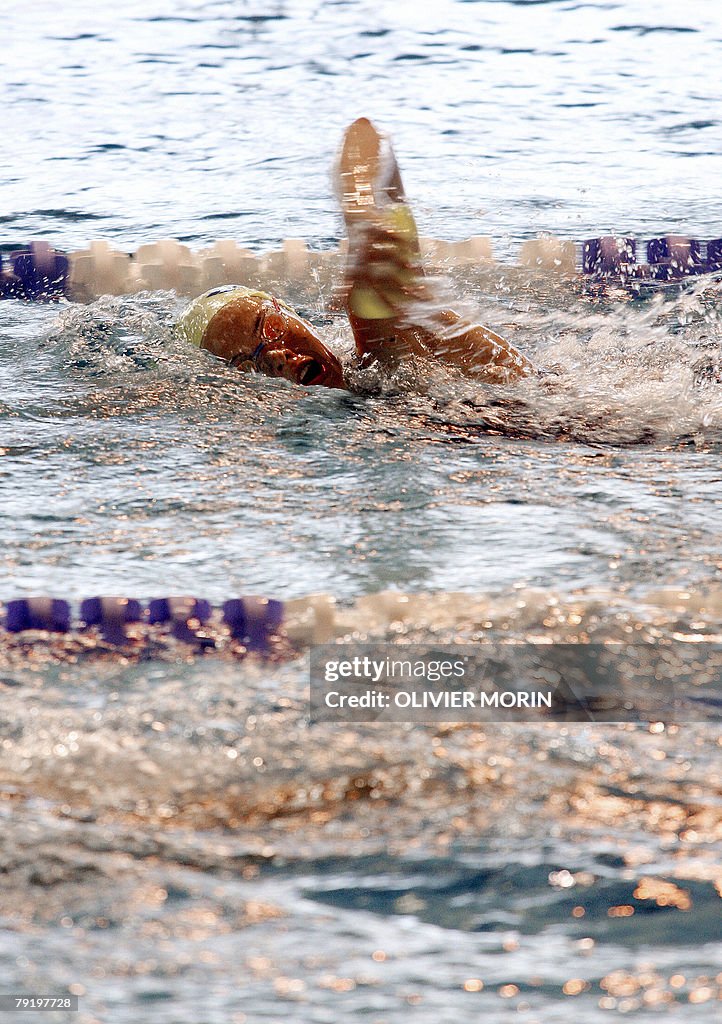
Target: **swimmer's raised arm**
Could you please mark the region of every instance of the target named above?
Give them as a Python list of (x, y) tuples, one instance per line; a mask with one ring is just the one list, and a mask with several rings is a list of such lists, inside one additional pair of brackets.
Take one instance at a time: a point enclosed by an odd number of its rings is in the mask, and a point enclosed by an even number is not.
[(496, 333), (449, 310), (439, 301), (430, 282), (424, 276), (416, 225), (404, 194), (400, 172), (389, 140), (363, 117), (347, 128), (338, 167), (338, 187), (349, 238), (349, 253), (346, 274), (346, 306), (358, 353), (392, 365), (412, 356), (432, 357), (458, 367), (469, 374), (495, 383), (511, 381), (532, 371), (532, 364)]

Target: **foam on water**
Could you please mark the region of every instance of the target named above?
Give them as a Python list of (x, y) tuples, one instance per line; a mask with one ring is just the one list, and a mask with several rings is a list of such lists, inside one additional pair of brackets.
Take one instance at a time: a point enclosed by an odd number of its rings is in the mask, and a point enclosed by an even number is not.
[[(236, 373), (172, 340), (178, 298), (151, 292), (71, 308), (0, 303), (0, 596), (194, 593), (217, 602), (250, 591), (289, 600), (289, 629), (301, 653), (278, 664), (195, 659), (179, 647), (164, 661), (54, 658), (48, 641), (0, 656), (1, 989), (46, 992), (82, 985), (80, 1022), (379, 1021), (428, 1024), (469, 1019), (601, 1024), (611, 1013), (710, 1024), (719, 1016), (719, 735), (709, 725), (307, 725), (307, 644), (322, 639), (568, 641), (718, 637), (720, 630), (719, 450), (721, 437), (719, 292), (704, 285), (630, 303), (624, 294), (592, 294), (509, 266), (450, 268), (454, 294), (551, 372), (501, 393), (424, 366), (390, 381), (352, 371), (354, 393), (313, 392)], [(245, 5), (203, 0), (47, 5), (11, 1), (4, 12), (3, 117), (8, 146), (0, 161), (2, 247), (44, 237), (71, 251), (102, 235), (121, 253), (169, 236), (197, 249), (226, 233), (259, 254), (293, 235), (324, 251), (338, 247), (340, 223), (328, 173), (344, 126), (363, 114), (391, 132), (422, 234), (441, 239), (488, 235), (502, 260), (544, 231), (577, 241), (602, 234), (721, 236), (717, 19), (714, 5), (591, 2), (399, 4)], [(276, 281), (350, 361), (350, 334), (333, 306), (333, 281), (323, 273), (307, 283)]]
[[(53, 591), (59, 596), (84, 597), (91, 591), (154, 597), (160, 566), (166, 592), (202, 592), (215, 601), (249, 590), (284, 599), (319, 590), (343, 599), (396, 586), (408, 590), (489, 589), (516, 583), (618, 588), (704, 582), (719, 562), (715, 488), (721, 422), (717, 295), (701, 285), (672, 297), (611, 304), (528, 277), (512, 279), (504, 270), (470, 284), (457, 281), (455, 293), (518, 344), (549, 372), (504, 389), (475, 384), (437, 366), (416, 365), (390, 378), (353, 368), (351, 335), (341, 315), (328, 311), (324, 297), (289, 293), (347, 361), (352, 393), (302, 389), (281, 381), (241, 374), (173, 338), (172, 325), (182, 303), (168, 293), (101, 299), (89, 305), (47, 309), (8, 305), (27, 320), (9, 335), (13, 365), (3, 382), (6, 464), (14, 473), (0, 480), (8, 542), (4, 550), (5, 568), (18, 578), (12, 594)], [(49, 509), (38, 499), (52, 485), (59, 496)]]
[[(332, 339), (345, 362), (351, 386), (361, 394), (382, 394), (401, 415), (473, 436), (473, 429), (536, 439), (552, 438), (610, 445), (687, 442), (703, 447), (719, 443), (722, 420), (722, 372), (719, 283), (702, 281), (681, 292), (657, 295), (645, 302), (598, 300), (577, 297), (573, 288), (559, 284), (553, 299), (539, 292), (539, 280), (516, 280), (504, 270), (484, 274), (484, 284), (492, 290), (484, 312), (504, 318), (500, 329), (534, 358), (544, 374), (511, 387), (484, 386), (434, 364), (405, 368), (393, 377), (356, 369), (348, 328), (340, 317), (329, 317), (324, 308), (304, 309)], [(121, 371), (129, 385), (143, 369), (154, 370), (154, 382), (172, 380), (182, 392), (179, 377), (187, 381), (190, 367), (221, 373), (217, 363), (174, 341), (170, 327), (178, 301), (160, 292), (154, 297), (105, 298), (84, 307), (71, 307), (62, 314), (48, 341), (76, 367), (109, 379)], [(474, 294), (458, 295), (456, 305), (470, 312), (480, 305)], [(298, 290), (296, 282), (280, 282), (281, 295)], [(158, 391), (153, 390), (150, 401), (158, 401)]]

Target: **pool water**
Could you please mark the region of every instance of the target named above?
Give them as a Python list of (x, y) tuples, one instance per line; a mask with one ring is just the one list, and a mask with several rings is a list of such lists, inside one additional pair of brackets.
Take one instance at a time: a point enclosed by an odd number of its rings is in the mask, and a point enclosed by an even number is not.
[[(422, 234), (443, 239), (490, 235), (498, 264), (450, 273), (448, 288), (549, 372), (508, 389), (481, 387), (440, 368), (417, 368), (385, 380), (353, 368), (350, 331), (324, 288), (287, 281), (281, 288), (348, 363), (352, 391), (303, 390), (282, 381), (242, 376), (172, 337), (183, 300), (168, 291), (99, 299), (87, 305), (0, 303), (0, 599), (45, 593), (76, 600), (99, 592), (144, 597), (187, 592), (218, 602), (248, 592), (286, 600), (331, 595), (356, 635), (404, 641), (621, 635), (719, 637), (722, 614), (720, 290), (708, 280), (641, 299), (590, 296), (513, 267), (521, 242), (544, 231), (577, 241), (602, 233), (722, 235), (719, 182), (722, 127), (714, 103), (722, 22), (712, 5), (484, 2), (443, 1), (424, 13), (413, 4), (323, 3), (127, 2), (122, 11), (77, 0), (61, 8), (10, 1), (1, 77), (7, 146), (0, 156), (0, 244), (7, 248), (40, 236), (71, 250), (101, 236), (123, 251), (170, 236), (197, 248), (224, 236), (260, 253), (298, 236), (320, 251), (337, 246), (342, 230), (330, 173), (344, 126), (364, 113), (391, 133)], [(714, 725), (308, 726), (306, 651), (283, 665), (194, 661), (70, 665), (0, 659), (3, 814), (0, 990), (51, 992), (79, 985), (82, 1021), (373, 1022), (487, 1020), (598, 1022), (617, 1013), (673, 1021), (715, 1021), (719, 986), (719, 739)], [(386, 611), (389, 589), (409, 597), (404, 622)]]

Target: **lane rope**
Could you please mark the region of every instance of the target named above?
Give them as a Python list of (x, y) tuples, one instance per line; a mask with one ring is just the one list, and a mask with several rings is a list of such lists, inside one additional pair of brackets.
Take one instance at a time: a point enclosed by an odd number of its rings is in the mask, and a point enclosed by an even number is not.
[(84, 599), (75, 607), (68, 600), (47, 596), (9, 599), (0, 612), (0, 635), (5, 634), (4, 640), (15, 639), (29, 646), (52, 642), (54, 638), (97, 640), (114, 647), (137, 646), (169, 638), (191, 646), (201, 653), (232, 644), (238, 653), (251, 652), (268, 653), (283, 633), (284, 604), (276, 600), (252, 596), (228, 599), (217, 607), (207, 600), (190, 596), (171, 596), (142, 601), (134, 598), (98, 596)]
[[(134, 254), (115, 250), (105, 241), (91, 242), (87, 249), (68, 253), (57, 250), (46, 241), (34, 241), (25, 247), (0, 253), (0, 298), (39, 301), (64, 298), (85, 303), (105, 294), (122, 295), (147, 290), (174, 290), (180, 295), (194, 297), (222, 284), (243, 284), (263, 288), (278, 282), (315, 285), (326, 275), (338, 274), (348, 246), (344, 240), (338, 250), (312, 251), (302, 239), (286, 239), (279, 250), (258, 256), (231, 240), (221, 240), (197, 252), (173, 239), (142, 245)], [(722, 237), (704, 241), (671, 233), (638, 244), (634, 237), (610, 235), (588, 239), (578, 243), (546, 235), (523, 243), (518, 256), (518, 267), (560, 276), (581, 275), (582, 281), (616, 282), (642, 291), (695, 277), (722, 271)], [(495, 266), (490, 238), (474, 237), (456, 243), (422, 238), (422, 250), (429, 266), (444, 271), (467, 267), (483, 269)]]

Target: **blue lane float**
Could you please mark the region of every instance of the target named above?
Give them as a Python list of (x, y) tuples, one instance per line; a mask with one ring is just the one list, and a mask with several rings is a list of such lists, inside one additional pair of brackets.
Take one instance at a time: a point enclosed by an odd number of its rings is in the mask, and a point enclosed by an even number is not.
[(283, 605), (280, 601), (252, 599), (245, 598), (226, 601), (223, 606), (223, 621), (230, 630), (233, 637), (248, 646), (249, 650), (262, 651), (267, 647), (269, 634), (277, 633), (281, 628), (283, 620)]
[(284, 602), (257, 597), (233, 598), (216, 607), (209, 600), (188, 596), (171, 596), (143, 601), (134, 598), (97, 596), (80, 601), (76, 615), (69, 601), (51, 597), (30, 597), (7, 601), (0, 619), (0, 628), (7, 636), (31, 648), (52, 645), (63, 639), (98, 639), (112, 648), (141, 648), (150, 644), (165, 644), (169, 639), (198, 653), (229, 647), (236, 656), (249, 653), (270, 654), (283, 636)]
[(645, 248), (647, 263), (640, 263), (637, 258), (637, 242), (633, 237), (605, 236), (585, 240), (582, 245), (582, 274), (595, 277), (664, 282), (681, 281), (688, 277), (717, 272), (722, 268), (722, 239), (714, 239), (707, 242), (685, 236), (668, 235), (649, 239)]
[(708, 259), (702, 257), (702, 243), (697, 240), (680, 236), (667, 236), (662, 238), (651, 239), (647, 245), (647, 260), (654, 277), (659, 280), (673, 280), (688, 276), (701, 274), (708, 271)]
[(148, 620), (151, 625), (159, 625), (170, 624), (173, 637), (182, 642), (209, 647), (213, 645), (212, 638), (200, 637), (198, 629), (209, 622), (212, 612), (212, 605), (207, 600), (187, 597), (168, 597), (151, 601), (148, 607)]
[(636, 265), (636, 241), (631, 237), (603, 236), (586, 240), (582, 245), (582, 272), (587, 275), (606, 277), (619, 277), (631, 272)]
[(13, 298), (28, 301), (42, 301), (67, 295), (70, 267), (70, 260), (67, 254), (55, 249), (44, 241), (35, 241), (26, 248), (0, 255), (0, 298)]
[(42, 630), (55, 633), (67, 633), (71, 627), (71, 611), (69, 603), (64, 600), (44, 597), (26, 599), (12, 600), (7, 603), (6, 608), (4, 625), (6, 630), (11, 633), (19, 633), (30, 630)]
[(722, 270), (722, 239), (718, 239), (707, 242), (707, 267), (709, 272), (714, 272)]
[(139, 601), (132, 599), (95, 597), (81, 601), (80, 609), (80, 619), (86, 627), (98, 627), (103, 638), (107, 642), (114, 644), (121, 644), (127, 642), (127, 634), (125, 628), (126, 624), (141, 622), (143, 617), (143, 608)]

